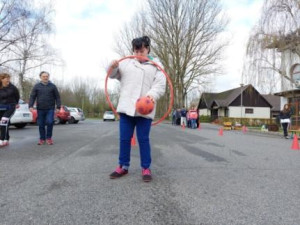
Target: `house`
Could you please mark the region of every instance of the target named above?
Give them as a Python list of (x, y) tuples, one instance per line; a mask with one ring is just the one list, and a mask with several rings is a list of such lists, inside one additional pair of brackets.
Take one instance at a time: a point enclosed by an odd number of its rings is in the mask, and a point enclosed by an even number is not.
[(275, 36), (270, 39), (270, 43), (265, 48), (272, 49), (276, 49), (276, 51), (280, 53), (281, 59), (280, 70), (281, 68), (281, 91), (274, 94), (281, 97), (281, 101), (280, 108), (282, 109), (285, 104), (289, 104), (293, 109), (292, 125), (293, 129), (300, 129), (300, 56), (299, 52), (300, 44), (300, 29), (298, 29), (288, 34), (283, 34), (280, 36)]
[(252, 118), (271, 119), (271, 110), (273, 107), (269, 101), (262, 95), (250, 84), (233, 89), (218, 93), (203, 93), (200, 98), (198, 106), (199, 114), (211, 116), (212, 120), (214, 120), (220, 117), (241, 118)]
[(264, 95), (265, 94), (261, 95), (273, 106), (271, 109), (271, 118), (277, 118), (279, 116), (281, 109), (280, 101), (280, 97), (275, 95), (270, 94)]

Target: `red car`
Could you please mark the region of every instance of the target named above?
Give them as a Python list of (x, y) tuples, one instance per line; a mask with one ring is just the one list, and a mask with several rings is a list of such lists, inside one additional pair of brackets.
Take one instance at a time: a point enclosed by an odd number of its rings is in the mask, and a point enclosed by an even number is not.
[[(60, 110), (59, 112), (55, 112), (54, 119), (54, 124), (60, 124), (58, 123), (64, 124), (71, 118), (70, 113), (70, 112), (67, 108), (66, 106), (61, 106)], [(37, 121), (37, 111), (35, 107), (32, 113), (33, 117), (33, 123), (36, 123)]]

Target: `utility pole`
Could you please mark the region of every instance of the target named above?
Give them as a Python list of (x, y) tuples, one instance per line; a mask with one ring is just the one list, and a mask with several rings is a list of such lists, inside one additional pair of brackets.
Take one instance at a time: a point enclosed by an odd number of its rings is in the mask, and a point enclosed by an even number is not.
[(240, 84), (241, 88), (241, 126), (242, 124), (242, 120), (243, 114), (242, 116), (243, 108), (243, 88), (244, 84), (242, 83)]

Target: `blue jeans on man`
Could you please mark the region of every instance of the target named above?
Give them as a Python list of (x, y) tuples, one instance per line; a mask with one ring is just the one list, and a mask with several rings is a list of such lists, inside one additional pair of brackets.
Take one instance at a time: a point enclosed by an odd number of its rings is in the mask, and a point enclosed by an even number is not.
[(38, 109), (37, 112), (37, 117), (38, 115), (37, 121), (39, 126), (40, 140), (52, 139), (52, 135), (54, 120), (54, 109), (50, 109), (44, 110)]
[(148, 119), (143, 117), (135, 117), (127, 116), (126, 114), (120, 113), (120, 147), (119, 160), (119, 164), (123, 166), (123, 168), (128, 168), (130, 164), (131, 139), (133, 135), (135, 126), (136, 128), (136, 132), (139, 145), (141, 161), (141, 167), (145, 169), (149, 168), (151, 163), (151, 151), (149, 138), (152, 119)]

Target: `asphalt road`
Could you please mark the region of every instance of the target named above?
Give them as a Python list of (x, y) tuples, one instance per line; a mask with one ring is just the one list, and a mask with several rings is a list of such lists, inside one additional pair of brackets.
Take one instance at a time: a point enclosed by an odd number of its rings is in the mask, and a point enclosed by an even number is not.
[(224, 136), (218, 136), (218, 126), (203, 123), (200, 130), (183, 129), (169, 124), (161, 124), (152, 128), (151, 138), (153, 162), (152, 167), (153, 181), (145, 184), (141, 178), (138, 147), (132, 148), (132, 161), (129, 175), (116, 180), (109, 180), (109, 174), (117, 167), (118, 157), (118, 122), (107, 122), (87, 120), (78, 124), (57, 125), (54, 129), (54, 146), (37, 146), (38, 130), (36, 126), (29, 126), (24, 129), (11, 129), (11, 143), (9, 147), (0, 150), (0, 225), (25, 225), (30, 224), (39, 225), (50, 224), (87, 225), (100, 224), (106, 225), (125, 224), (150, 225), (154, 224), (165, 225), (171, 224), (186, 225), (225, 225), (229, 224), (300, 225), (300, 151), (291, 150), (292, 140), (286, 140), (278, 136), (238, 131), (224, 131)]

